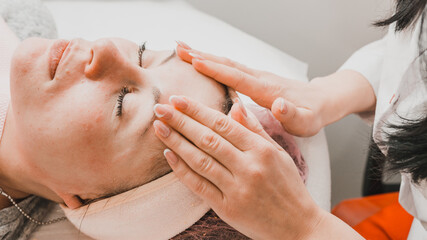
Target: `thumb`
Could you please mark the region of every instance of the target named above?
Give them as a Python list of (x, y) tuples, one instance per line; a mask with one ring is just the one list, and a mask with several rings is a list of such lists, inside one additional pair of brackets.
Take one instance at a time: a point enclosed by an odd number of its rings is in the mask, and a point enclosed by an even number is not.
[(319, 119), (315, 119), (313, 111), (309, 109), (298, 107), (295, 104), (280, 97), (275, 100), (272, 105), (271, 111), (276, 119), (279, 120), (287, 132), (293, 135), (306, 137), (315, 135), (320, 129), (317, 124)]
[(264, 129), (262, 125), (258, 120), (256, 116), (251, 111), (247, 111), (243, 104), (239, 98), (235, 98), (235, 102), (232, 107), (229, 114), (230, 117), (241, 124), (249, 130), (259, 135), (274, 145), (274, 146), (280, 150), (282, 150), (282, 148), (277, 142), (273, 140), (270, 136)]

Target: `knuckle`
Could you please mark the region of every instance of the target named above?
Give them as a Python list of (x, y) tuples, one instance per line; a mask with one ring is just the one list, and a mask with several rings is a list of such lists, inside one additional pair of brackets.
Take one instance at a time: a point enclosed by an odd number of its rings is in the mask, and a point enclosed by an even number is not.
[(197, 171), (202, 173), (207, 173), (211, 171), (212, 167), (212, 159), (208, 156), (205, 154), (202, 155), (202, 156), (197, 159), (196, 164)]
[(264, 177), (264, 171), (259, 167), (251, 167), (248, 171), (248, 175), (252, 181), (253, 182), (257, 182), (261, 181)]
[(261, 160), (264, 161), (270, 161), (272, 157), (273, 157), (277, 150), (272, 144), (263, 144), (263, 148), (262, 156), (263, 156)]
[(194, 185), (194, 191), (199, 194), (202, 195), (204, 195), (206, 193), (207, 189), (207, 185), (203, 180), (199, 179), (197, 180), (196, 181)]
[(188, 107), (186, 109), (187, 113), (192, 116), (196, 116), (200, 114), (200, 106), (199, 106), (193, 102), (192, 101), (188, 101)]
[[(254, 197), (254, 192), (253, 192), (251, 187), (241, 187), (239, 190), (238, 196), (237, 199), (238, 201), (242, 206), (247, 205), (247, 202)], [(252, 186), (253, 188), (253, 185)]]
[(177, 121), (176, 125), (177, 129), (184, 129), (186, 126), (186, 122), (185, 120), (182, 116), (178, 118)]
[(219, 148), (220, 142), (219, 144), (219, 139), (216, 134), (213, 133), (213, 132), (210, 132), (203, 134), (201, 141), (202, 148), (216, 150)]
[(214, 121), (214, 130), (219, 133), (225, 133), (229, 131), (230, 129), (230, 123), (228, 118), (224, 116), (217, 116)]
[(171, 138), (168, 138), (169, 141), (167, 145), (169, 146), (169, 148), (173, 149), (175, 151), (180, 150), (182, 147), (182, 141), (177, 141)]
[(178, 168), (174, 169), (174, 171), (175, 175), (176, 174), (179, 179), (185, 183), (189, 183), (191, 182), (193, 177), (191, 173), (188, 169), (182, 168)]

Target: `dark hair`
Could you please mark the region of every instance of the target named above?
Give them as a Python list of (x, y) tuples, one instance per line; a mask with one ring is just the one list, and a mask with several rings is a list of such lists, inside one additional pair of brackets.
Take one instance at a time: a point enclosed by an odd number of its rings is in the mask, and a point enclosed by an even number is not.
[(412, 120), (401, 118), (403, 123), (399, 125), (393, 124), (389, 124), (388, 127), (394, 133), (386, 133), (387, 140), (378, 143), (380, 147), (385, 147), (387, 150), (385, 170), (386, 170), (392, 173), (402, 172), (411, 174), (412, 181), (417, 184), (426, 179), (427, 179), (427, 116), (419, 120)]
[(210, 210), (198, 221), (193, 225), (187, 229), (183, 232), (170, 239), (173, 240), (211, 240), (222, 239), (227, 240), (231, 239), (236, 240), (248, 240), (250, 239), (233, 228), (223, 221), (216, 215), (214, 211)]
[[(379, 147), (386, 149), (387, 155), (384, 157), (387, 164), (383, 165), (386, 170), (392, 173), (400, 172), (405, 173), (410, 173), (413, 183), (419, 183), (427, 178), (427, 109), (424, 109), (424, 115), (418, 119), (408, 119), (401, 117), (402, 124), (386, 124), (388, 131), (384, 131), (386, 138), (377, 143)], [(426, 48), (427, 44), (425, 34), (427, 34), (426, 30), (424, 10), (426, 6), (427, 0), (397, 0), (395, 14), (389, 18), (375, 23), (376, 26), (386, 26), (396, 22), (395, 31), (401, 31), (411, 27), (422, 15), (422, 25), (419, 38), (419, 51), (421, 60), (420, 69), (420, 75), (423, 79), (425, 86), (427, 87), (426, 65), (427, 61)], [(380, 154), (376, 154), (375, 158), (379, 159)], [(371, 150), (374, 149), (371, 145)]]
[(396, 22), (396, 26), (395, 31), (401, 31), (409, 27), (418, 19), (426, 5), (427, 0), (396, 0), (396, 10), (394, 14), (390, 17), (386, 19), (377, 22), (373, 25), (381, 27), (382, 26), (387, 26), (391, 24)]
[[(410, 173), (413, 183), (419, 183), (427, 178), (427, 109), (425, 109), (424, 116), (419, 119), (407, 119), (400, 117), (402, 124), (387, 124), (388, 131), (384, 131), (387, 140), (378, 141), (378, 146), (387, 150), (387, 155), (382, 157), (379, 153), (370, 156), (377, 160), (385, 159), (386, 164), (382, 165), (386, 171), (393, 173), (399, 172)], [(427, 0), (397, 0), (395, 14), (389, 18), (375, 23), (376, 26), (387, 26), (396, 22), (395, 32), (404, 30), (410, 27), (422, 16), (422, 25), (418, 42), (420, 56), (423, 60), (419, 69), (425, 85), (427, 86), (426, 63), (426, 49), (427, 43), (424, 34), (426, 34), (425, 27), (425, 14), (423, 13), (426, 6)], [(372, 145), (371, 150), (376, 149)]]

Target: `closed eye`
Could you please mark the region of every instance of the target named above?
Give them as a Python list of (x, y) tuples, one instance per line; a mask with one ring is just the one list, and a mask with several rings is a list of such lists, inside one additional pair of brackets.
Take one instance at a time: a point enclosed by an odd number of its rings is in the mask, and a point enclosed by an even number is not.
[(139, 66), (142, 67), (142, 57), (144, 52), (146, 48), (146, 42), (142, 43), (139, 47), (138, 52), (139, 63)]
[(126, 95), (127, 94), (131, 92), (129, 88), (126, 86), (124, 86), (121, 90), (118, 97), (117, 102), (116, 116), (118, 117), (122, 116), (123, 108), (123, 102)]

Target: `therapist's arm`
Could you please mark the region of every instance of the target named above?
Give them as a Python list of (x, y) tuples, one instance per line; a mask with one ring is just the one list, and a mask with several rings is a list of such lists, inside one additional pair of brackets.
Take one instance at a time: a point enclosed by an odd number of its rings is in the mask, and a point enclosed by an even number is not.
[(323, 127), (337, 121), (352, 113), (357, 113), (374, 111), (376, 104), (376, 96), (371, 84), (361, 73), (353, 70), (341, 70), (333, 74), (325, 77), (314, 78), (310, 83), (311, 87), (323, 93), (322, 99), (318, 99), (321, 102), (320, 107), (321, 116), (323, 120)]
[(275, 117), (282, 122), (283, 127), (290, 133), (299, 136), (312, 136), (325, 126), (341, 119), (349, 114), (370, 111), (374, 110), (376, 103), (376, 98), (372, 85), (362, 74), (352, 70), (342, 70), (328, 76), (316, 78), (309, 83), (288, 79), (268, 72), (251, 69), (228, 59), (208, 54), (192, 49), (182, 43), (177, 49), (179, 56), (185, 61), (191, 63), (196, 70), (250, 97), (263, 107), (270, 108)]

